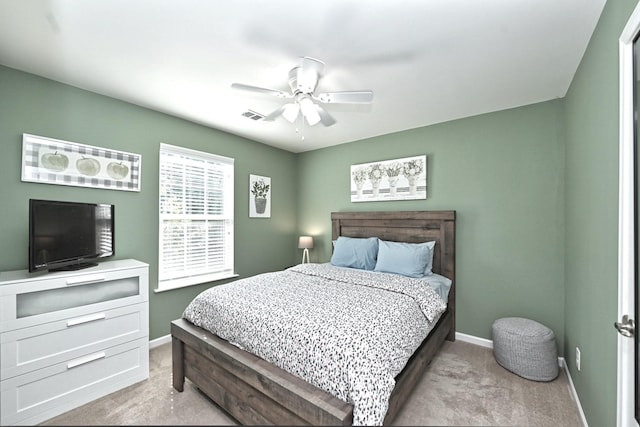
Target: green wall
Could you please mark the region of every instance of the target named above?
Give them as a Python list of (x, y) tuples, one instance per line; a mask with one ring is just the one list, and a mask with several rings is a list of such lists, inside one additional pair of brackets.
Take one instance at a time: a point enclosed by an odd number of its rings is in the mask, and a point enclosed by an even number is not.
[[(330, 216), (331, 211), (450, 209), (457, 210), (457, 328), (462, 333), (489, 339), (492, 321), (502, 316), (525, 316), (542, 322), (555, 330), (560, 354), (565, 357), (590, 427), (615, 425), (616, 397), (616, 336), (612, 326), (617, 314), (618, 37), (638, 0), (618, 0), (608, 2), (570, 89), (564, 99), (454, 121), (296, 155), (146, 109), (0, 66), (0, 165), (2, 184), (0, 199), (0, 270), (26, 268), (27, 238), (27, 201), (30, 197), (115, 203), (117, 207), (117, 258), (136, 258), (149, 263), (152, 289), (157, 279), (157, 168), (160, 141), (236, 158), (236, 267), (241, 276), (282, 268), (300, 259), (295, 243), (299, 233), (316, 236), (310, 260), (324, 263), (330, 256)], [(143, 156), (142, 192), (132, 193), (20, 182), (21, 133), (29, 133), (139, 153)], [(350, 203), (349, 167), (353, 164), (418, 155), (428, 155), (428, 196), (427, 200)], [(179, 316), (187, 302), (209, 285), (151, 294), (151, 339), (167, 334), (169, 321)], [(271, 219), (248, 219), (248, 173), (271, 176), (273, 186)], [(582, 350), (582, 368), (579, 373), (574, 366), (575, 346)]]
[[(298, 253), (296, 246), (297, 205), (293, 196), (297, 191), (295, 155), (287, 152), (180, 119), (4, 67), (0, 67), (0, 175), (2, 182), (0, 197), (0, 270), (27, 269), (28, 227), (28, 198), (34, 198), (111, 203), (116, 205), (116, 259), (134, 258), (150, 264), (150, 289), (155, 289), (157, 284), (158, 226), (158, 177), (159, 143), (167, 143), (235, 158), (235, 261), (237, 273), (242, 277), (291, 265)], [(23, 133), (27, 133), (107, 148), (142, 154), (142, 191), (130, 192), (21, 182), (21, 139)], [(206, 284), (159, 293), (150, 292), (150, 335), (152, 339), (168, 334), (170, 321), (179, 317), (190, 300), (212, 284)], [(273, 191), (271, 218), (248, 218), (248, 189), (250, 173), (271, 177)]]
[[(615, 426), (616, 407), (617, 335), (613, 327), (617, 314), (618, 221), (619, 68), (618, 40), (638, 0), (618, 0), (607, 2), (599, 23), (565, 100), (566, 120), (566, 222), (565, 255), (566, 259), (565, 306), (566, 335), (564, 351), (571, 375), (590, 426)], [(575, 346), (581, 348), (581, 372), (575, 368)]]
[[(300, 154), (299, 222), (301, 232), (316, 235), (311, 261), (328, 261), (331, 252), (329, 215), (331, 211), (385, 210), (457, 210), (456, 280), (457, 331), (490, 339), (492, 322), (502, 316), (523, 316), (540, 321), (554, 330), (562, 352), (564, 331), (564, 163), (563, 105), (561, 101), (553, 101), (383, 136)], [(428, 195), (427, 200), (350, 203), (350, 171), (351, 164), (412, 156), (427, 154)]]
[[(618, 162), (619, 90), (618, 39), (638, 0), (623, 0), (607, 3), (567, 96), (560, 100), (460, 120), (302, 154), (298, 165), (301, 177), (299, 198), (301, 231), (315, 235), (317, 244), (312, 253), (312, 260), (325, 261), (330, 258), (330, 230), (325, 220), (331, 211), (354, 210), (453, 209), (457, 210), (457, 332), (490, 338), (490, 325), (495, 318), (510, 315), (530, 317), (550, 326), (558, 337), (559, 353), (564, 355), (588, 423), (592, 427), (616, 425), (617, 335), (612, 326), (617, 317)], [(428, 154), (428, 198), (424, 201), (351, 203), (349, 193), (349, 168), (351, 164), (408, 156)], [(581, 349), (581, 372), (575, 369), (575, 346)]]

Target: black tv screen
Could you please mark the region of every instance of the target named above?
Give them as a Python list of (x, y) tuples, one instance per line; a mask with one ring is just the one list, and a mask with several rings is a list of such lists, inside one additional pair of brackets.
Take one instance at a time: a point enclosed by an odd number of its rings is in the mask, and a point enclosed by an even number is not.
[(73, 270), (93, 266), (95, 259), (113, 256), (115, 252), (114, 205), (108, 204), (80, 203), (29, 199), (29, 272), (45, 270)]

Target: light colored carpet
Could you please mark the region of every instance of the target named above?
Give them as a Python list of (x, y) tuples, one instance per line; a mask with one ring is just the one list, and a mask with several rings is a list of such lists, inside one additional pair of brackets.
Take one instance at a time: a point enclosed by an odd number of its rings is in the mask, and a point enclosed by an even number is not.
[[(547, 383), (530, 381), (519, 377), (507, 371), (495, 362), (491, 349), (463, 342), (447, 342), (428, 368), (394, 422), (395, 425), (482, 426), (582, 426), (576, 402), (571, 397), (568, 380), (563, 370), (556, 380)], [(234, 421), (187, 380), (184, 393), (177, 393), (171, 386), (171, 344), (165, 344), (150, 351), (150, 379), (97, 400), (47, 421), (43, 425), (235, 425)]]

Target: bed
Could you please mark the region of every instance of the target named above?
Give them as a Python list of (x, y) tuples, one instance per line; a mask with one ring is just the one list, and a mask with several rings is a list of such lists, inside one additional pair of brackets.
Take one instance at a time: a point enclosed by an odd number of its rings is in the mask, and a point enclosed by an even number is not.
[[(182, 318), (171, 323), (173, 359), (173, 387), (182, 392), (186, 378), (242, 424), (317, 425), (351, 425), (353, 421), (353, 406), (321, 389), (195, 325)], [(335, 241), (340, 236), (356, 238), (376, 237), (386, 241), (416, 243), (435, 241), (432, 271), (452, 280), (447, 299), (446, 309), (434, 324), (429, 334), (395, 378), (395, 386), (390, 396), (384, 421), (386, 425), (393, 420), (423, 371), (446, 339), (453, 341), (455, 337), (455, 211), (405, 211), (401, 212), (332, 212), (332, 237)]]

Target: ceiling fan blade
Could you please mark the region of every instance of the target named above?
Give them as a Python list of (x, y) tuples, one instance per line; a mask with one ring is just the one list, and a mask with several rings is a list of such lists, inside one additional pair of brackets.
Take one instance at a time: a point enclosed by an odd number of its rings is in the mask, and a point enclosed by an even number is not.
[(373, 101), (373, 91), (345, 91), (343, 92), (334, 92), (320, 93), (317, 97), (313, 97), (323, 103), (334, 103), (357, 104), (367, 104)]
[(282, 106), (268, 115), (263, 118), (262, 120), (265, 121), (273, 121), (278, 117), (284, 112), (284, 106)]
[(265, 94), (282, 98), (292, 98), (292, 94), (283, 91), (272, 89), (264, 88), (238, 83), (234, 83), (230, 86), (235, 89), (247, 91), (257, 93)]
[(325, 110), (320, 106), (316, 104), (314, 104), (315, 108), (318, 113), (320, 117), (320, 123), (327, 127), (331, 126), (336, 123), (336, 120)]
[(296, 79), (297, 85), (297, 89), (305, 93), (312, 93), (315, 89), (320, 75), (324, 67), (324, 63), (322, 61), (309, 57), (305, 57), (301, 59), (301, 64), (297, 69), (297, 74)]

